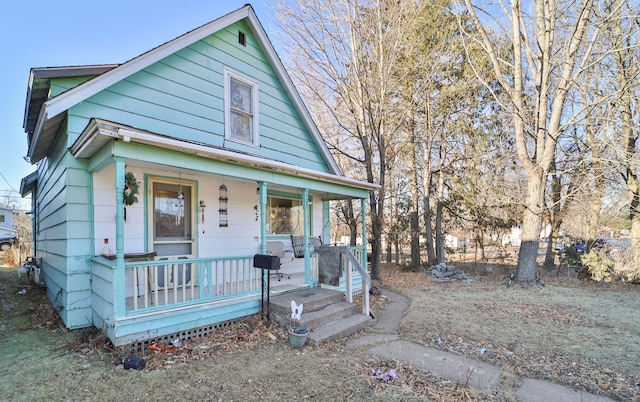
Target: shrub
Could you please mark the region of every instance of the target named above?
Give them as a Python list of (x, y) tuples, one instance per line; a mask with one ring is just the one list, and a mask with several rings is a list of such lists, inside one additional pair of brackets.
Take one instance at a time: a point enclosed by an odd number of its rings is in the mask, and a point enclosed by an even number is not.
[(603, 251), (592, 250), (587, 254), (583, 255), (581, 259), (582, 263), (586, 268), (592, 279), (598, 282), (611, 282), (614, 280), (619, 280), (625, 282), (640, 283), (640, 252), (632, 249), (627, 251), (618, 251), (614, 253), (607, 253)]
[(563, 249), (560, 254), (560, 263), (567, 266), (574, 267), (578, 267), (582, 265), (581, 260), (581, 256), (578, 252), (574, 246), (568, 246)]
[(618, 278), (624, 282), (636, 283), (640, 283), (640, 250), (635, 250), (631, 249), (627, 251), (619, 253), (614, 256), (615, 266), (614, 272)]
[(19, 265), (18, 252), (16, 247), (12, 247), (11, 249), (5, 252), (1, 252), (1, 263), (6, 266), (16, 267)]

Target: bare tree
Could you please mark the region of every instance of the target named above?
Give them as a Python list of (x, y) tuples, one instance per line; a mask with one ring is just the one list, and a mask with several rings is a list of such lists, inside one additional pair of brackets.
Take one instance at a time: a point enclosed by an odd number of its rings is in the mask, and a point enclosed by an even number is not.
[(616, 81), (619, 95), (615, 101), (616, 108), (619, 118), (619, 128), (624, 149), (622, 176), (627, 187), (629, 203), (629, 215), (631, 222), (631, 238), (633, 247), (637, 249), (640, 245), (640, 184), (638, 174), (638, 150), (636, 144), (638, 140), (638, 97), (640, 88), (639, 79), (640, 71), (638, 49), (638, 4), (634, 2), (633, 4), (625, 0), (615, 0), (612, 4), (605, 1), (605, 10), (611, 9), (612, 17), (611, 29), (609, 35), (613, 49), (613, 58), (615, 62)]
[[(600, 37), (599, 23), (604, 19), (594, 17), (595, 2), (591, 0), (558, 2), (554, 0), (534, 0), (530, 2), (512, 1), (491, 9), (489, 15), (500, 15), (498, 22), (481, 19), (478, 14), (479, 6), (471, 0), (464, 0), (465, 7), (474, 22), (479, 35), (468, 32), (470, 39), (481, 43), (492, 64), (500, 90), (496, 95), (503, 108), (511, 117), (519, 160), (527, 174), (527, 192), (522, 221), (522, 238), (515, 281), (535, 285), (539, 239), (543, 221), (545, 184), (554, 159), (558, 140), (575, 119), (567, 114), (567, 99), (582, 74), (588, 68), (589, 54), (594, 50), (590, 45)], [(506, 36), (513, 51), (507, 55), (499, 52), (495, 45), (501, 37), (493, 37), (492, 28), (507, 25)]]
[[(394, 135), (398, 122), (403, 120), (395, 116), (403, 110), (395, 110), (393, 94), (402, 79), (400, 58), (407, 39), (412, 36), (412, 23), (417, 12), (416, 2), (407, 0), (394, 1), (318, 0), (282, 0), (274, 9), (282, 30), (287, 33), (287, 41), (280, 44), (284, 47), (285, 61), (297, 84), (306, 88), (308, 93), (323, 99), (325, 109), (332, 115), (340, 129), (341, 140), (333, 144), (335, 151), (361, 164), (365, 180), (382, 185), (380, 191), (369, 194), (369, 210), (371, 233), (371, 277), (380, 280), (380, 262), (388, 171), (399, 139)], [(325, 88), (322, 93), (316, 92), (319, 87)]]

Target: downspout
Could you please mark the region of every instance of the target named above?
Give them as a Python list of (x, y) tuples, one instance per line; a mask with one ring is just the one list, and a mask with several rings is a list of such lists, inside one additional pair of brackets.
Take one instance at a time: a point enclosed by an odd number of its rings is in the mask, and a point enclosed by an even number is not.
[(114, 317), (123, 317), (126, 311), (125, 298), (125, 278), (124, 245), (124, 197), (125, 171), (126, 167), (124, 158), (115, 157), (115, 175), (116, 215), (116, 237), (115, 242), (116, 250), (116, 256), (115, 260), (116, 266), (113, 279), (114, 305)]

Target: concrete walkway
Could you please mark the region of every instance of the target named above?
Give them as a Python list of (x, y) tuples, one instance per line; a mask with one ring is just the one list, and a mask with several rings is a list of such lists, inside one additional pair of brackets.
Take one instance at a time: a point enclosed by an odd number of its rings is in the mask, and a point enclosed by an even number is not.
[[(450, 380), (465, 383), (472, 387), (487, 390), (495, 389), (500, 381), (502, 371), (499, 367), (477, 360), (400, 339), (399, 334), (400, 322), (409, 306), (410, 302), (406, 297), (387, 290), (382, 290), (382, 294), (391, 300), (385, 309), (376, 313), (377, 322), (371, 326), (367, 334), (349, 341), (346, 347), (357, 349), (366, 348), (368, 353), (380, 359), (393, 359), (398, 361), (410, 363), (416, 367), (427, 370)], [(546, 381), (524, 378), (517, 392), (519, 399), (524, 402), (603, 402), (614, 401), (609, 398), (574, 389)]]

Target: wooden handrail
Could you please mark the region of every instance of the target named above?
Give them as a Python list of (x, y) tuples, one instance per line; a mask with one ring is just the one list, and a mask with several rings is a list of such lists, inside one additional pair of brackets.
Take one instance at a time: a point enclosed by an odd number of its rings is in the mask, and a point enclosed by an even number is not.
[[(363, 297), (362, 313), (368, 316), (370, 315), (369, 294), (369, 288), (371, 285), (371, 278), (366, 270), (362, 266), (356, 257), (355, 257), (350, 249), (345, 249), (348, 250), (342, 253), (351, 264), (356, 267), (362, 279), (362, 299)], [(346, 270), (346, 293), (347, 301), (351, 302), (353, 301), (352, 290), (352, 278), (351, 271), (348, 266)]]

